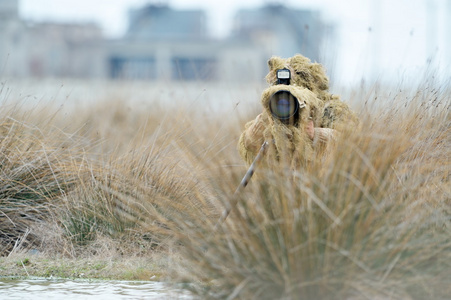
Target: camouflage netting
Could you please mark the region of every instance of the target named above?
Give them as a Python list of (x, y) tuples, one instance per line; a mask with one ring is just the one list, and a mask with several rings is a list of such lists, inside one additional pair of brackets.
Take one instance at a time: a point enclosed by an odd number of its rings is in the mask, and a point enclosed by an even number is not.
[[(355, 126), (358, 122), (357, 117), (339, 97), (329, 93), (329, 80), (322, 65), (312, 62), (307, 58), (301, 55), (297, 55), (287, 59), (273, 57), (268, 61), (269, 71), (265, 79), (271, 86), (264, 91), (261, 98), (263, 112), (255, 119), (247, 123), (239, 141), (239, 150), (242, 157), (247, 163), (251, 164), (264, 141), (269, 141), (271, 145), (269, 152), (269, 157), (274, 157), (276, 161), (287, 158), (293, 168), (324, 154), (330, 141), (334, 138), (342, 126)], [(295, 125), (287, 125), (272, 117), (269, 105), (271, 95), (281, 90), (287, 90), (301, 102), (305, 104), (305, 108), (301, 109), (298, 121)], [(278, 85), (276, 71), (287, 67), (291, 72), (291, 80), (290, 85)], [(311, 120), (315, 129), (315, 136), (312, 141), (306, 131), (306, 127)]]
[(307, 88), (317, 95), (317, 97), (323, 101), (327, 101), (331, 100), (333, 96), (328, 92), (329, 88), (329, 80), (322, 65), (317, 63), (311, 63), (311, 60), (301, 55), (296, 55), (287, 59), (274, 56), (268, 61), (269, 72), (266, 76), (267, 82), (271, 85), (277, 85), (277, 78), (276, 74), (278, 69), (286, 68), (290, 70), (292, 76), (291, 85)]

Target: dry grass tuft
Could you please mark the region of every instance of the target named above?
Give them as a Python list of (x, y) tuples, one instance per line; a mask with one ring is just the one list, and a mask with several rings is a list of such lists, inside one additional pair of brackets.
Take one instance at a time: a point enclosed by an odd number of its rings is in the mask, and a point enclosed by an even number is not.
[[(82, 147), (73, 137), (68, 137), (58, 130), (47, 126), (48, 124), (38, 124), (42, 127), (25, 122), (31, 112), (22, 112), (16, 107), (8, 109), (4, 107), (0, 114), (0, 255), (11, 252), (16, 248), (26, 247), (38, 242), (39, 237), (29, 230), (34, 223), (43, 221), (51, 216), (51, 209), (56, 203), (58, 198), (75, 183), (76, 178), (75, 174), (67, 171), (67, 164), (72, 162), (77, 157), (73, 147)], [(42, 120), (49, 120), (49, 115), (42, 115)]]

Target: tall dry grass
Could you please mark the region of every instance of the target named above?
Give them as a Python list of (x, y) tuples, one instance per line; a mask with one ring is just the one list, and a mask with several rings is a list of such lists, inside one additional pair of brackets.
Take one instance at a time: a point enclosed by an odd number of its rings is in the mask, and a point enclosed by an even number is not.
[[(42, 251), (59, 252), (73, 257), (81, 254), (99, 237), (107, 236), (113, 239), (124, 240), (124, 248), (118, 252), (143, 252), (139, 249), (132, 249), (136, 243), (154, 248), (170, 237), (165, 233), (160, 232), (166, 221), (171, 219), (172, 212), (161, 206), (163, 201), (178, 203), (177, 209), (181, 211), (194, 202), (184, 203), (186, 199), (194, 199), (195, 193), (203, 190), (198, 173), (202, 173), (193, 161), (186, 158), (195, 155), (209, 157), (211, 151), (215, 151), (224, 144), (220, 137), (214, 137), (205, 148), (200, 144), (200, 140), (206, 141), (205, 133), (210, 127), (194, 125), (190, 121), (193, 115), (200, 114), (194, 109), (185, 109), (183, 102), (178, 109), (166, 111), (157, 105), (149, 110), (114, 100), (97, 104), (68, 113), (46, 105), (29, 107), (19, 102), (11, 105), (4, 105), (0, 119), (3, 123), (3, 133), (1, 139), (4, 164), (0, 190), (3, 194), (0, 199), (1, 245), (0, 255), (7, 255), (18, 249), (38, 248)], [(196, 153), (186, 153), (181, 147), (181, 141), (189, 145), (193, 151), (195, 147), (203, 150)], [(21, 195), (17, 190), (27, 190), (30, 195)], [(25, 176), (15, 176), (19, 167)], [(44, 227), (53, 228), (53, 234), (44, 231)], [(19, 194), (11, 196), (12, 192)]]
[(75, 136), (67, 136), (57, 128), (53, 128), (50, 124), (55, 116), (54, 112), (39, 110), (28, 111), (19, 105), (4, 104), (0, 109), (0, 254), (7, 254), (18, 248), (35, 246), (39, 239), (31, 229), (32, 225), (51, 217), (53, 208), (66, 190), (71, 188), (77, 182), (77, 173), (67, 169), (68, 164), (77, 159), (79, 154), (78, 149), (84, 147), (83, 143)]
[[(176, 272), (191, 291), (203, 298), (281, 299), (446, 299), (451, 293), (451, 240), (450, 236), (451, 188), (450, 174), (451, 134), (450, 99), (447, 94), (432, 89), (418, 91), (414, 96), (403, 100), (386, 98), (385, 105), (372, 107), (371, 99), (362, 110), (360, 127), (344, 132), (331, 156), (295, 172), (283, 166), (269, 170), (257, 170), (257, 178), (238, 199), (238, 205), (217, 232), (212, 232), (217, 220), (198, 208), (182, 215), (168, 225), (175, 233), (179, 243), (183, 267)], [(245, 170), (229, 170), (214, 164), (209, 169), (213, 197), (223, 203), (223, 208), (233, 201), (233, 191)], [(206, 199), (199, 193), (198, 202), (203, 203)], [(235, 178), (232, 182), (220, 178)]]
[(88, 109), (64, 114), (46, 109), (3, 106), (0, 116), (1, 132), (0, 232), (1, 254), (7, 255), (16, 249), (33, 248), (71, 256), (85, 255), (107, 237), (120, 242), (120, 252), (126, 255), (144, 254), (162, 246), (176, 254), (168, 272), (170, 280), (185, 283), (186, 288), (202, 298), (281, 299), (444, 299), (451, 293), (450, 182), (451, 123), (450, 110), (451, 101), (445, 90), (437, 90), (431, 85), (409, 92), (396, 92), (377, 95), (377, 91), (356, 91), (353, 103), (364, 103), (359, 109), (362, 124), (343, 133), (330, 156), (294, 172), (283, 166), (269, 170), (259, 169), (250, 184), (238, 198), (238, 204), (217, 231), (213, 230), (222, 211), (233, 200), (233, 193), (246, 170), (236, 150), (236, 144), (244, 123), (258, 113), (258, 105), (252, 114), (237, 107), (232, 113), (205, 113), (181, 102), (179, 107), (154, 106), (148, 109), (136, 108), (123, 101), (100, 102)]

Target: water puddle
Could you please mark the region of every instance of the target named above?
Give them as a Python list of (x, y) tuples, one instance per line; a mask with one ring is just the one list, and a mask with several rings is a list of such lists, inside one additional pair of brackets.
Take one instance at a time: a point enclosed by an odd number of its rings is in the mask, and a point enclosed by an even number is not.
[(186, 292), (169, 290), (167, 286), (160, 282), (113, 281), (50, 279), (10, 279), (0, 278), (0, 299), (28, 299), (32, 300), (43, 299), (61, 299), (65, 300), (74, 299), (106, 299), (110, 300), (121, 299), (193, 299)]

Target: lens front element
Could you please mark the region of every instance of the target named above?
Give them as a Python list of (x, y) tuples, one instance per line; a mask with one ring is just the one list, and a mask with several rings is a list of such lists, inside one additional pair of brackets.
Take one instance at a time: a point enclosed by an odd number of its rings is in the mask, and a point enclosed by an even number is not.
[(269, 104), (270, 109), (273, 116), (278, 119), (285, 123), (287, 123), (295, 117), (297, 112), (299, 108), (299, 104), (297, 98), (293, 96), (290, 92), (284, 90), (276, 92), (272, 95), (270, 99)]

